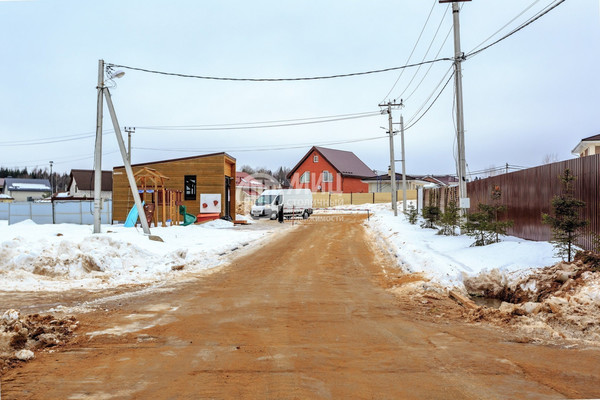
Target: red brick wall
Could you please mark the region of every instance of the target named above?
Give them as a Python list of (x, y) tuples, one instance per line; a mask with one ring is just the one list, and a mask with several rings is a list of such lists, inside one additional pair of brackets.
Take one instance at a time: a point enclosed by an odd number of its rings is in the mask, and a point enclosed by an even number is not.
[(368, 193), (368, 184), (361, 182), (361, 179), (359, 178), (344, 177), (343, 182), (342, 189), (343, 193)]
[[(314, 192), (352, 193), (368, 192), (368, 184), (362, 183), (360, 179), (354, 178), (342, 177), (337, 171), (321, 154), (314, 150), (296, 170), (292, 176), (290, 182), (292, 188), (307, 188)], [(333, 182), (323, 182), (323, 171), (329, 171), (333, 176)], [(300, 183), (300, 177), (306, 172), (310, 172), (310, 183)], [(314, 163), (314, 156), (318, 156), (318, 161)]]

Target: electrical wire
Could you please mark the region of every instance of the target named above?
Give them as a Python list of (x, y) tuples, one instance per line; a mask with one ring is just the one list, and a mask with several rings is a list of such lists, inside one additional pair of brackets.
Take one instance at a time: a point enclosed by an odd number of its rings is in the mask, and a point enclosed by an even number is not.
[[(22, 146), (33, 145), (48, 144), (65, 142), (78, 140), (90, 138), (95, 136), (95, 131), (94, 133), (86, 133), (54, 137), (56, 139), (45, 138), (33, 140), (25, 140), (5, 142), (0, 142), (0, 146), (3, 147)], [(103, 136), (115, 131), (110, 131), (103, 131)]]
[(516, 16), (509, 21), (495, 32), (472, 49), (469, 53), (471, 53), (483, 45), (499, 33), (518, 18), (521, 16), (530, 9), (536, 4), (540, 2), (542, 0), (535, 0), (534, 2), (527, 7)]
[[(445, 19), (444, 13), (441, 18), (435, 33), (424, 55), (423, 54), (422, 62), (427, 57), (437, 37)], [(417, 68), (412, 77), (408, 83), (405, 88), (398, 97), (403, 98), (404, 94), (409, 88), (412, 83), (415, 79), (421, 69), (422, 65), (417, 67)], [(451, 5), (448, 3), (446, 10), (447, 11)], [(413, 93), (418, 89), (418, 85), (413, 91)], [(451, 31), (450, 29), (446, 38), (446, 40), (449, 35)], [(445, 40), (444, 43), (445, 45)], [(441, 47), (440, 50), (441, 52)], [(439, 51), (438, 54), (439, 56)]]
[[(409, 95), (405, 97), (405, 101), (408, 101), (419, 88), (423, 82), (430, 72), (434, 64), (430, 64), (427, 70), (415, 88)], [(449, 37), (453, 30), (453, 27), (450, 27), (446, 36), (435, 57), (437, 58), (443, 49)], [(436, 34), (437, 36), (437, 31)]]
[[(405, 63), (408, 64), (413, 55), (416, 48), (419, 43), (425, 29), (428, 23), (434, 9), (437, 3), (437, 0), (434, 0), (432, 7), (417, 39)], [(384, 97), (380, 103), (384, 103), (394, 89), (406, 70), (402, 69), (398, 77), (388, 92)]]
[(357, 116), (376, 114), (380, 114), (380, 111), (370, 111), (366, 112), (334, 115), (314, 117), (309, 117), (289, 119), (264, 121), (244, 122), (235, 123), (215, 124), (193, 125), (158, 126), (138, 126), (135, 128), (148, 129), (155, 129), (159, 128), (164, 129), (189, 128), (199, 128), (218, 127), (241, 126), (261, 124), (262, 125), (275, 123), (279, 123), (314, 120), (329, 119), (333, 118)]
[(157, 130), (172, 130), (195, 131), (211, 131), (234, 130), (240, 130), (264, 128), (270, 128), (295, 126), (324, 123), (355, 119), (371, 117), (380, 115), (379, 111), (375, 112), (371, 112), (359, 115), (343, 117), (312, 121), (281, 123), (274, 123), (272, 124), (266, 123), (262, 125), (251, 125), (251, 124), (240, 126), (230, 126), (210, 125), (205, 127), (201, 126), (170, 126), (172, 127), (164, 126), (136, 126), (136, 129)]
[(507, 34), (497, 40), (486, 46), (478, 50), (466, 54), (466, 58), (472, 57), (484, 51), (506, 39), (530, 25), (553, 10), (566, 1), (567, 0), (557, 0), (557, 2), (553, 5), (548, 6), (543, 10), (535, 16), (531, 18), (527, 21)]
[[(287, 150), (291, 149), (304, 148), (308, 146), (331, 145), (354, 143), (389, 138), (386, 134), (385, 136), (381, 136), (358, 139), (337, 141), (332, 141), (317, 143), (313, 142), (300, 144), (272, 146), (266, 147), (256, 146), (232, 148), (227, 149), (228, 152), (243, 152), (266, 151)], [(223, 148), (215, 149), (216, 148), (193, 149), (186, 149), (176, 148), (172, 149), (141, 147), (134, 147), (134, 149), (140, 150), (161, 151), (184, 152), (201, 152), (220, 151), (224, 151)]]
[[(409, 118), (408, 119), (407, 124), (408, 126), (404, 129), (407, 130), (416, 125), (431, 108), (439, 98), (450, 81), (454, 75), (454, 73), (452, 73), (446, 82), (433, 101), (421, 116), (417, 117), (420, 111), (424, 108), (427, 103), (435, 93), (435, 92), (440, 86), (450, 71), (452, 71), (452, 66), (440, 81), (436, 87), (432, 92), (428, 98), (423, 104), (418, 111)], [(412, 121), (417, 118), (414, 124)]]
[(108, 67), (113, 67), (155, 74), (170, 76), (208, 80), (229, 81), (262, 82), (278, 82), (301, 81), (322, 80), (357, 76), (381, 73), (415, 67), (422, 65), (440, 62), (443, 61), (454, 61), (450, 58), (439, 58), (441, 59), (430, 60), (419, 63), (400, 66), (367, 71), (341, 74), (307, 77), (281, 78), (241, 78), (227, 77), (209, 76), (185, 74), (168, 72), (116, 64), (107, 64)]

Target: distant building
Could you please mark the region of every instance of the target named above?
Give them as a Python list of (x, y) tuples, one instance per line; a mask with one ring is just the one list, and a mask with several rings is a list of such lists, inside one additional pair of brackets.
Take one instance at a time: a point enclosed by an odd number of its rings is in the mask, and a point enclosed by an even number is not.
[(314, 192), (353, 193), (365, 193), (369, 191), (369, 187), (367, 183), (363, 182), (363, 179), (375, 177), (373, 171), (352, 152), (313, 146), (309, 151), (290, 172), (287, 176), (290, 182), (290, 186), (295, 189), (302, 188), (308, 188)]
[[(392, 192), (390, 175), (386, 174), (382, 175), (378, 175), (371, 178), (364, 179), (361, 181), (368, 184), (368, 191), (371, 193), (388, 193)], [(417, 178), (416, 177), (407, 175), (406, 178), (406, 190), (415, 190), (428, 184), (428, 182)], [(396, 188), (398, 191), (402, 190), (402, 174), (396, 172)]]
[(436, 186), (443, 187), (457, 186), (459, 182), (458, 178), (452, 175), (426, 175), (418, 178), (419, 180), (428, 182)]
[[(70, 179), (68, 187), (68, 196), (76, 198), (81, 198), (94, 199), (94, 170), (72, 169), (70, 175)], [(112, 199), (112, 171), (102, 171), (101, 186), (101, 199), (108, 200)]]
[(5, 178), (4, 181), (3, 194), (10, 196), (16, 201), (31, 201), (43, 199), (51, 196), (52, 192), (51, 186), (48, 179), (32, 179), (10, 178)]
[(576, 147), (572, 150), (572, 154), (582, 157), (591, 155), (600, 154), (600, 134), (592, 136), (582, 139)]

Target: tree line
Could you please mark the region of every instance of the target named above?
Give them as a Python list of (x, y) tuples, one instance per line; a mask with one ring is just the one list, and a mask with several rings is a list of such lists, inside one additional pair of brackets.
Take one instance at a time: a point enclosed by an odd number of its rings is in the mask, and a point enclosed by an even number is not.
[(69, 182), (70, 176), (65, 173), (60, 174), (55, 172), (52, 173), (52, 179), (49, 171), (46, 167), (44, 169), (37, 167), (30, 171), (26, 168), (12, 168), (0, 167), (0, 178), (6, 178), (8, 177), (24, 179), (46, 179), (50, 180), (54, 188), (55, 192), (67, 190), (67, 186)]

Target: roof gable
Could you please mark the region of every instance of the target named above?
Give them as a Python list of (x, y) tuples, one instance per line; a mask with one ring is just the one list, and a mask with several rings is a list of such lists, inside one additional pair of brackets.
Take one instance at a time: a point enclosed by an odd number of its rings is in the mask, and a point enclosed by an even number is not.
[(600, 134), (596, 134), (598, 135), (594, 135), (587, 138), (582, 139), (582, 141), (600, 141)]
[(366, 178), (375, 176), (372, 170), (352, 152), (321, 147), (313, 146), (309, 151), (293, 169), (289, 172), (288, 178), (292, 176), (294, 173), (315, 150), (343, 176), (349, 177)]
[[(70, 188), (74, 179), (78, 189), (87, 191), (94, 190), (94, 170), (73, 169), (71, 170), (69, 186)], [(112, 171), (102, 171), (101, 191), (112, 191)]]

